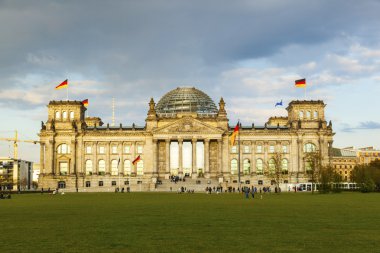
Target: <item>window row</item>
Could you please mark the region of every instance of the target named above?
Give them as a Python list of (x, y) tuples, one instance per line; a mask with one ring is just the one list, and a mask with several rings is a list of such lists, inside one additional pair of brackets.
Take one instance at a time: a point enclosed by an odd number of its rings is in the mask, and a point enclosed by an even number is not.
[(318, 119), (318, 111), (315, 110), (313, 111), (308, 110), (304, 112), (305, 111), (300, 110), (302, 111), (299, 111), (299, 119), (305, 119), (303, 118), (310, 119), (312, 118), (311, 115), (312, 117), (312, 113), (313, 115), (313, 119)]
[[(131, 161), (127, 159), (128, 160), (124, 160), (123, 167), (123, 174), (127, 176), (132, 175), (132, 167), (133, 165)], [(112, 160), (111, 163), (111, 175), (119, 175), (119, 164), (120, 166), (119, 160)], [(140, 176), (144, 174), (143, 168), (144, 170), (144, 165), (143, 160), (139, 160), (136, 164), (136, 176)], [(93, 173), (93, 164), (92, 160), (86, 160), (85, 169), (86, 175), (92, 175)], [(104, 175), (106, 170), (106, 164), (104, 160), (99, 160), (98, 163), (98, 174), (100, 175)]]
[[(283, 174), (288, 174), (288, 160), (286, 159), (282, 159), (280, 163), (276, 165), (275, 159), (270, 159), (268, 162), (268, 166), (267, 166), (270, 173), (275, 173), (276, 170), (276, 166)], [(251, 172), (251, 164), (249, 159), (244, 159), (243, 162), (243, 171), (242, 171), (244, 175), (249, 175)], [(256, 159), (256, 173), (260, 175), (264, 173), (264, 163), (262, 159)], [(237, 159), (232, 159), (231, 162), (231, 174), (238, 174), (238, 163)]]
[[(118, 147), (117, 145), (113, 145), (110, 147), (112, 155), (113, 154), (118, 154)], [(98, 146), (98, 153), (101, 154), (105, 154), (106, 147), (104, 146)], [(136, 148), (137, 154), (142, 154), (143, 152), (143, 146), (141, 145), (137, 145)], [(91, 146), (86, 146), (86, 154), (92, 154), (93, 150), (93, 147)], [(124, 146), (123, 151), (128, 154), (129, 153), (131, 153), (131, 146), (127, 145), (129, 146)]]
[[(243, 145), (242, 148), (243, 153), (251, 153), (251, 146), (247, 145)], [(258, 153), (262, 153), (264, 152), (263, 145), (256, 145), (255, 148), (256, 146), (255, 152)], [(281, 152), (284, 153), (288, 153), (288, 146), (286, 145), (282, 145), (281, 148)], [(276, 149), (275, 150), (275, 145), (270, 145), (268, 151), (270, 153), (275, 153)], [(231, 153), (237, 153), (237, 146), (232, 146), (231, 149)]]
[[(312, 143), (306, 143), (304, 146), (304, 152), (315, 152), (316, 150), (316, 145)], [(262, 145), (257, 145), (255, 146), (256, 148), (255, 153), (263, 153), (264, 151), (264, 150)], [(243, 149), (243, 153), (251, 153), (251, 147), (247, 145), (245, 145), (241, 148)], [(274, 145), (269, 145), (268, 148), (268, 152), (271, 153), (275, 153), (276, 151), (276, 146)], [(283, 153), (287, 153), (289, 152), (288, 147), (287, 145), (282, 145), (281, 148), (281, 152)], [(237, 146), (232, 146), (231, 149), (231, 153), (237, 153)]]
[[(69, 113), (69, 116), (72, 121), (74, 118), (74, 113), (73, 111), (67, 112), (68, 111), (63, 111), (62, 114), (62, 118), (63, 120), (67, 119)], [(60, 111), (56, 111), (55, 114), (55, 118), (56, 120), (60, 120), (61, 118), (61, 113)]]

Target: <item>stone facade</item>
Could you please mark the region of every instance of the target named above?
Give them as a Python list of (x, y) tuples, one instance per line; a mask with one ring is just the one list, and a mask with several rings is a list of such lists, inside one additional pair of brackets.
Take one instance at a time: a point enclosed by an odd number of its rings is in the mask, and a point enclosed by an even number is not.
[[(236, 185), (240, 170), (241, 182), (249, 181), (251, 185), (263, 184), (268, 185), (271, 181), (265, 172), (274, 153), (281, 153), (284, 167), (283, 183), (292, 184), (309, 181), (305, 168), (304, 153), (314, 149), (320, 152), (324, 164), (328, 163), (333, 140), (332, 125), (326, 123), (324, 112), (325, 104), (321, 101), (292, 101), (287, 108), (288, 117), (271, 118), (264, 126), (241, 126), (238, 146), (231, 146), (229, 137), (234, 127), (229, 126), (224, 99), (220, 100), (219, 107), (208, 104), (210, 111), (198, 109), (206, 102), (193, 98), (188, 111), (185, 101), (170, 112), (156, 111), (157, 107), (153, 99), (150, 100), (145, 126), (114, 126), (104, 125), (99, 117), (85, 118), (86, 109), (80, 101), (51, 101), (48, 106), (48, 120), (43, 123), (39, 134), (41, 147), (39, 187), (48, 188), (65, 188), (69, 191), (112, 191), (117, 187), (129, 187), (133, 190), (160, 190), (157, 180), (167, 182), (172, 175), (182, 178), (186, 177), (189, 183), (197, 179), (212, 180), (225, 187)], [(171, 106), (166, 97), (164, 105), (157, 103), (165, 110)], [(135, 164), (131, 164), (138, 156), (141, 160)], [(177, 88), (179, 94), (186, 88)], [(240, 149), (240, 162), (238, 152)]]

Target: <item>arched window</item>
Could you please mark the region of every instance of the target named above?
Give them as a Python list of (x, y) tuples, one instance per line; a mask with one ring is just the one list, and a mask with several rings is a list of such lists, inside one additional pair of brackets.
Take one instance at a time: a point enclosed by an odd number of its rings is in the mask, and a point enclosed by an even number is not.
[(70, 152), (70, 146), (66, 144), (62, 144), (58, 146), (57, 149), (57, 153), (60, 154), (69, 154)]
[(243, 162), (243, 171), (244, 175), (249, 175), (250, 173), (251, 166), (250, 161), (249, 159), (244, 159)]
[(86, 166), (85, 164), (86, 171), (86, 175), (92, 175), (93, 171), (92, 165), (93, 165), (91, 160), (86, 160)]
[(263, 174), (263, 160), (261, 159), (257, 159), (256, 162), (256, 170), (257, 174), (261, 174), (259, 175)]
[(143, 169), (144, 167), (143, 160), (139, 160), (137, 163), (137, 170), (136, 172), (137, 176), (142, 176), (143, 174)]
[(281, 162), (282, 169), (282, 173), (284, 174), (288, 174), (288, 160), (286, 159), (282, 159), (282, 164)]
[(269, 172), (271, 173), (275, 173), (275, 160), (274, 159), (270, 159), (268, 165), (269, 163)]
[(70, 113), (70, 119), (72, 119), (73, 121), (74, 117), (74, 112), (72, 110)]
[(55, 117), (56, 119), (60, 119), (60, 112), (58, 111), (55, 112)]
[(306, 143), (304, 146), (304, 152), (306, 153), (315, 152), (316, 150), (316, 146), (312, 143)]
[(124, 160), (124, 175), (128, 175), (128, 177), (131, 173), (131, 164), (130, 160)]
[(314, 119), (318, 119), (318, 112), (316, 111), (313, 112), (313, 117)]
[(299, 118), (302, 119), (303, 119), (304, 115), (303, 111), (299, 111)]
[(237, 159), (232, 159), (231, 162), (231, 174), (237, 174)]
[(63, 111), (62, 116), (63, 119), (66, 119), (67, 117), (67, 112), (65, 111)]
[(311, 112), (310, 111), (306, 111), (306, 118), (309, 119), (311, 118)]
[(118, 175), (118, 160), (112, 160), (111, 163), (111, 175)]
[(105, 175), (105, 161), (103, 160), (99, 160), (98, 165), (98, 171), (99, 175)]

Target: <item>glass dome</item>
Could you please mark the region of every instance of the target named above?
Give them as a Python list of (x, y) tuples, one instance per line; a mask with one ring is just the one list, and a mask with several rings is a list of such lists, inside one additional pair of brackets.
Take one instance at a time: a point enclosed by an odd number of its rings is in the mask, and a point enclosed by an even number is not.
[(156, 109), (157, 114), (161, 116), (171, 114), (176, 114), (182, 112), (195, 112), (199, 114), (208, 115), (212, 116), (217, 114), (218, 112), (217, 108), (215, 104), (209, 96), (203, 92), (193, 87), (179, 87), (167, 93), (161, 98), (157, 104)]

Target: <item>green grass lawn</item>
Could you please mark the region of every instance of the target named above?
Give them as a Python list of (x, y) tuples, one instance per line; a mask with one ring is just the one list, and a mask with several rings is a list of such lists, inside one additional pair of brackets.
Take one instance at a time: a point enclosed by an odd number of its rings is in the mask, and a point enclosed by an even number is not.
[(380, 194), (347, 193), (326, 195), (305, 193), (288, 193), (263, 195), (263, 199), (246, 199), (240, 194), (225, 194), (221, 195), (160, 193), (73, 193), (62, 195), (32, 194), (16, 195), (10, 200), (0, 200), (1, 222), (0, 252), (346, 252), (380, 252)]

